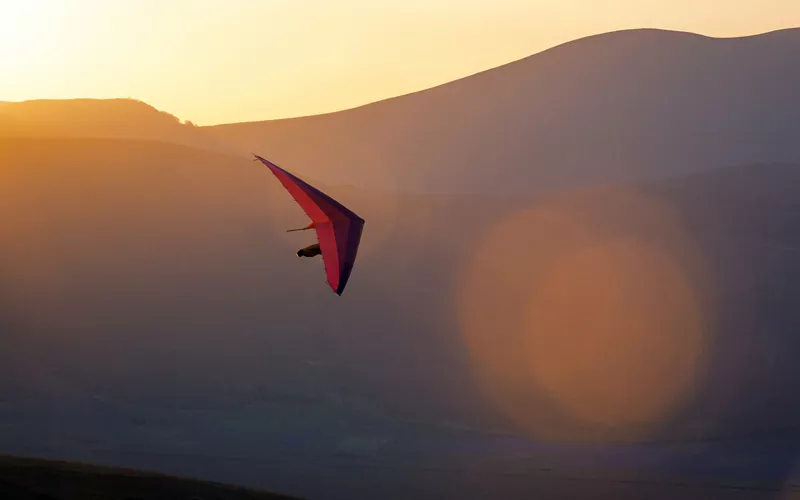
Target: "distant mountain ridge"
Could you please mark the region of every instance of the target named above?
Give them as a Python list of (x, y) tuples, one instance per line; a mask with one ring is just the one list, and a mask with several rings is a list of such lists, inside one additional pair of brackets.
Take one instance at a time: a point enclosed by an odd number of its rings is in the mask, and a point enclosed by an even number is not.
[(556, 189), (658, 178), (720, 166), (763, 161), (794, 161), (800, 158), (800, 143), (794, 139), (800, 131), (800, 101), (795, 94), (800, 85), (800, 29), (793, 29), (728, 40), (662, 30), (633, 30), (597, 35), (570, 42), (518, 61), (430, 89), (336, 113), (298, 118), (207, 127), (219, 137), (244, 149), (256, 149), (291, 168), (325, 178), (338, 177), (363, 187), (412, 189), (422, 192), (541, 192)]
[(134, 99), (90, 99), (56, 100), (43, 99), (19, 102), (0, 103), (0, 135), (12, 137), (51, 137), (145, 139), (169, 142), (225, 153), (235, 153), (235, 149), (201, 129), (188, 123), (183, 123), (175, 116)]

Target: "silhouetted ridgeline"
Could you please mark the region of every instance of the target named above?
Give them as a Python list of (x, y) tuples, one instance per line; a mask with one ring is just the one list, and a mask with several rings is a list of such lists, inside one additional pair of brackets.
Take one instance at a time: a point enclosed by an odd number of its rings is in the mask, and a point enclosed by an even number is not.
[(83, 464), (7, 456), (0, 456), (0, 497), (9, 500), (73, 500), (95, 498), (114, 500), (146, 499), (151, 500), (172, 500), (178, 498), (223, 498), (227, 500), (290, 500), (290, 497), (228, 486), (127, 469), (93, 466)]
[(214, 151), (232, 153), (235, 149), (192, 125), (181, 123), (177, 117), (135, 99), (75, 99), (71, 100), (38, 100), (10, 103), (0, 103), (0, 136), (27, 137), (115, 138), (142, 139), (176, 143)]
[(420, 92), (332, 114), (282, 120), (224, 125), (205, 129), (246, 151), (259, 150), (275, 161), (329, 182), (345, 180), (359, 186), (430, 192), (494, 192), (541, 193), (554, 189), (650, 179), (743, 163), (800, 160), (800, 103), (795, 92), (800, 85), (800, 30), (787, 30), (744, 38), (716, 39), (692, 34), (654, 30), (632, 30), (579, 39), (510, 64)]

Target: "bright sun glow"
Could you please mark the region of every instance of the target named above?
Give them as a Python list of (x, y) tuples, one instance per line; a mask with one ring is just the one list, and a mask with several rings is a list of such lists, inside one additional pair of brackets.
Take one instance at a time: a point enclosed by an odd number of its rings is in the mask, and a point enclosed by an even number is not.
[[(52, 27), (39, 15), (43, 2), (32, 2), (6, 1), (0, 4), (0, 64), (4, 69), (21, 70), (21, 66), (25, 61), (33, 56), (37, 46), (41, 46), (43, 41)], [(46, 12), (56, 2), (46, 2)]]
[(75, 21), (78, 13), (73, 10), (75, 2), (68, 0), (31, 0), (27, 1), (7, 0), (0, 0), (0, 68), (4, 80), (13, 79), (16, 73), (23, 75), (33, 72), (38, 72), (34, 66), (50, 57), (55, 62), (64, 54), (59, 51), (59, 46), (65, 42), (64, 38), (69, 29), (69, 24)]

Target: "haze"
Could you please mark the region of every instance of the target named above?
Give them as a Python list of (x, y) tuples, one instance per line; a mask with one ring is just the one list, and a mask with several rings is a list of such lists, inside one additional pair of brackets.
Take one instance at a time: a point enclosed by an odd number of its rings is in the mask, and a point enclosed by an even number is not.
[(629, 28), (663, 28), (723, 37), (743, 36), (785, 28), (800, 22), (800, 3), (793, 0), (744, 0), (733, 3), (725, 0), (606, 0), (530, 1), (426, 0), (375, 2), (368, 0), (233, 0), (229, 1), (193, 0), (110, 2), (102, 0), (10, 0), (0, 3), (0, 100), (15, 101), (44, 98), (132, 97), (199, 124), (216, 124), (315, 114), (344, 109), (437, 85), (515, 60), (582, 36)]

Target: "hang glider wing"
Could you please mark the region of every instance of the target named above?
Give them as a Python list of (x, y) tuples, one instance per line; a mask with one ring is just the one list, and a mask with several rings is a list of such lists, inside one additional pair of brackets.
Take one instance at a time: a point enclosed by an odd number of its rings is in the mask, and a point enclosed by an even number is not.
[(308, 228), (315, 228), (321, 251), (328, 282), (334, 292), (341, 295), (348, 281), (354, 265), (365, 221), (359, 216), (329, 196), (273, 163), (257, 155), (253, 156), (268, 167), (312, 221)]

